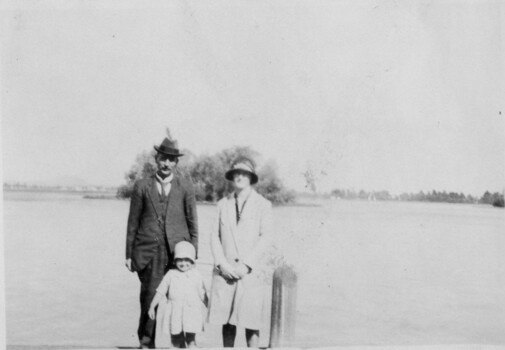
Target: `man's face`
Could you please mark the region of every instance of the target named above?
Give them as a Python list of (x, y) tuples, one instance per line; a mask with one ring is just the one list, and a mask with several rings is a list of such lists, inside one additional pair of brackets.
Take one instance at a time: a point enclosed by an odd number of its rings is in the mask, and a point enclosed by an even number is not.
[(158, 169), (162, 174), (169, 176), (177, 164), (177, 157), (169, 155), (159, 153), (156, 157), (156, 162)]
[(238, 170), (234, 172), (233, 176), (233, 180), (235, 188), (241, 190), (250, 186), (251, 178), (250, 174), (248, 172), (240, 170)]

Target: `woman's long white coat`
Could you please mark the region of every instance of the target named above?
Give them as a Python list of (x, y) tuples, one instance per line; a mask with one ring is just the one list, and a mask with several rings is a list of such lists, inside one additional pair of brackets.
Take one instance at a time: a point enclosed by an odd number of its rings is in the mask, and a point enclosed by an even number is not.
[(232, 193), (218, 202), (218, 219), (215, 227), (211, 235), (211, 246), (215, 266), (219, 265), (228, 264), (232, 266), (243, 263), (252, 268), (252, 272), (237, 282), (229, 283), (214, 270), (208, 318), (209, 323), (222, 324), (229, 323), (241, 327), (252, 329), (261, 329), (267, 320), (270, 307), (267, 302), (270, 291), (266, 271), (267, 258), (266, 253), (271, 243), (272, 224), (271, 203), (256, 192), (252, 190), (242, 212), (241, 218), (237, 226), (236, 219), (235, 199)]

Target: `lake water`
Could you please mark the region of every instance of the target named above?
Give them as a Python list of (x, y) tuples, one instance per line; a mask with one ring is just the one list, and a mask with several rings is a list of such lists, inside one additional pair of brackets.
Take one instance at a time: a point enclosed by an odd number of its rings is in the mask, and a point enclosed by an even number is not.
[[(275, 207), (276, 245), (295, 266), (299, 273), (295, 346), (449, 344), (505, 344), (505, 211), (491, 206), (425, 203), (325, 201), (318, 207)], [(7, 345), (50, 345), (104, 347), (122, 347), (137, 346), (136, 331), (139, 308), (138, 301), (139, 279), (124, 268), (125, 234), (129, 203), (125, 201), (84, 199), (74, 194), (4, 192), (4, 228), (6, 279)], [(210, 264), (209, 235), (216, 212), (215, 206), (198, 206), (201, 241), (199, 269), (205, 274), (209, 288)], [(201, 347), (221, 346), (219, 327), (210, 326), (196, 339)], [(239, 332), (237, 345), (244, 345), (243, 333)], [(262, 337), (263, 346), (268, 343), (267, 337)]]

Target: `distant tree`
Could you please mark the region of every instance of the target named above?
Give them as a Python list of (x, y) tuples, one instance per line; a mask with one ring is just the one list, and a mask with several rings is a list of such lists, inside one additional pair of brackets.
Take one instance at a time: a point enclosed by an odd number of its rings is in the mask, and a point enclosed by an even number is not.
[(346, 190), (346, 198), (349, 199), (354, 199), (358, 198), (358, 196), (354, 190)]
[[(188, 150), (182, 150), (184, 157), (180, 158), (176, 171), (182, 176), (191, 178), (195, 187), (195, 195), (197, 200), (215, 202), (233, 191), (232, 183), (225, 179), (225, 174), (238, 157), (247, 157), (256, 162), (260, 154), (249, 147), (238, 146), (226, 149), (214, 155), (206, 155), (196, 156)], [(271, 162), (257, 170), (260, 180), (256, 187), (257, 191), (275, 204), (291, 203), (295, 198), (294, 192), (286, 189), (278, 177), (275, 164)], [(143, 152), (137, 156), (133, 165), (125, 176), (126, 184), (118, 188), (117, 198), (130, 198), (134, 181), (154, 175), (156, 168), (154, 157), (155, 150), (151, 152)]]
[[(408, 193), (404, 192), (399, 195), (392, 195), (386, 190), (369, 192), (361, 190), (357, 193), (353, 190), (335, 189), (330, 192), (330, 196), (345, 199), (368, 199), (373, 196), (377, 200), (390, 200), (413, 201), (420, 201), (456, 203), (473, 203), (477, 200), (470, 195), (466, 196), (462, 193), (452, 192), (447, 193), (446, 191), (438, 192), (435, 189), (430, 192)], [(486, 203), (491, 204), (495, 202), (499, 205), (501, 203), (500, 200), (504, 196), (497, 193), (492, 194), (487, 191), (480, 200), (481, 203)]]
[(488, 191), (486, 191), (481, 198), (480, 197), (479, 203), (486, 204), (492, 204), (493, 202), (493, 195)]
[(131, 195), (135, 181), (152, 176), (156, 171), (156, 163), (154, 158), (155, 150), (149, 152), (145, 151), (137, 155), (136, 159), (130, 169), (125, 175), (126, 184), (119, 187), (116, 194), (116, 197), (121, 198), (129, 198)]
[(195, 186), (195, 191), (197, 200), (202, 201), (208, 201), (212, 202), (218, 200), (224, 193), (226, 186), (226, 181), (224, 178), (224, 166), (220, 158), (216, 156), (203, 155), (203, 156), (198, 157), (191, 167), (190, 174)]
[[(199, 159), (196, 165), (193, 169), (192, 176), (198, 187), (205, 188), (205, 200), (210, 200), (215, 201), (225, 196), (233, 191), (232, 183), (225, 179), (225, 174), (231, 167), (235, 160), (241, 157), (247, 157), (256, 163), (259, 156), (260, 155), (249, 147), (235, 147), (226, 149), (211, 157), (207, 156), (205, 160)], [(275, 204), (283, 204), (293, 202), (295, 198), (294, 192), (290, 191), (286, 189), (277, 175), (277, 168), (274, 162), (268, 162), (262, 167), (256, 170), (260, 181), (255, 186), (257, 191)]]
[(503, 194), (495, 193), (492, 205), (496, 207), (501, 207), (502, 209), (505, 205), (504, 196)]
[(248, 146), (236, 146), (234, 147), (228, 148), (222, 151), (217, 154), (219, 159), (221, 160), (222, 164), (226, 166), (226, 170), (228, 170), (232, 163), (239, 158), (244, 157), (251, 159), (255, 163), (257, 163), (259, 157), (259, 153)]
[(391, 196), (388, 191), (384, 190), (376, 192), (374, 192), (375, 197), (377, 200), (381, 200), (383, 201), (387, 200), (391, 200), (392, 197)]
[(330, 195), (336, 198), (346, 198), (346, 194), (344, 190), (336, 189), (335, 189), (331, 191)]
[(295, 200), (295, 193), (285, 188), (281, 181), (277, 175), (277, 165), (272, 161), (267, 163), (258, 171), (259, 181), (256, 186), (256, 190), (267, 199), (276, 204), (284, 204), (292, 202)]
[(176, 168), (176, 172), (184, 177), (189, 178), (191, 178), (191, 169), (194, 163), (196, 162), (197, 156), (189, 150), (187, 149), (183, 149), (180, 151), (183, 155), (184, 156), (180, 157)]
[(407, 193), (403, 193), (399, 195), (399, 200), (404, 201), (409, 201), (410, 199), (410, 195)]
[(225, 179), (225, 173), (228, 171), (235, 160), (241, 157), (246, 157), (255, 162), (260, 155), (249, 147), (238, 146), (223, 150), (212, 156), (206, 155), (197, 158), (192, 165), (190, 173), (193, 180), (200, 192), (200, 196), (197, 196), (197, 200), (216, 201), (233, 191), (232, 184)]
[(504, 195), (499, 193), (499, 192), (492, 193), (488, 191), (486, 191), (482, 196), (479, 201), (479, 203), (484, 204), (488, 204), (492, 205), (496, 207), (504, 207)]

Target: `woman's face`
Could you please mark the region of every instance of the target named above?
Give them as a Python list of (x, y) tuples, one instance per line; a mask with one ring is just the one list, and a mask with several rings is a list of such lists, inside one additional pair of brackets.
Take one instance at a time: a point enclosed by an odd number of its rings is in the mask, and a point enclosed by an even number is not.
[(251, 177), (249, 173), (245, 171), (238, 170), (234, 172), (233, 179), (233, 180), (235, 188), (241, 190), (243, 189), (251, 186)]

